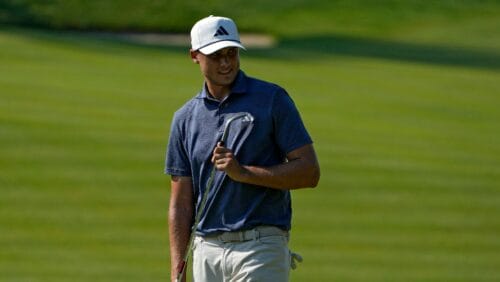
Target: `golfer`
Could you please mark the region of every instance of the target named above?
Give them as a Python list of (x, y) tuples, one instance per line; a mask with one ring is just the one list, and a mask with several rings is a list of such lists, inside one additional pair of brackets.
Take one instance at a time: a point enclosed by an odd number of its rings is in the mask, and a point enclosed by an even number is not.
[[(284, 89), (277, 85), (247, 76), (240, 68), (239, 51), (243, 49), (235, 23), (230, 18), (212, 16), (199, 20), (192, 28), (190, 57), (195, 64), (199, 64), (205, 82), (200, 92), (174, 113), (167, 151), (166, 173), (171, 175), (171, 192), (169, 208), (169, 227), (172, 282), (176, 279), (178, 268), (188, 247), (193, 222), (196, 214), (200, 212), (200, 220), (195, 229), (193, 249), (193, 279), (198, 282), (247, 281), (288, 281), (292, 257), (288, 244), (292, 212), (290, 190), (316, 186), (319, 180), (320, 170), (311, 139), (291, 98)], [(248, 113), (252, 118), (233, 121), (229, 130), (227, 142), (218, 142), (224, 130), (225, 121), (239, 113)], [(210, 179), (212, 183), (204, 209), (200, 210), (203, 194)], [(216, 172), (211, 180), (210, 173), (215, 165)], [(251, 131), (245, 129), (251, 121), (252, 125)]]

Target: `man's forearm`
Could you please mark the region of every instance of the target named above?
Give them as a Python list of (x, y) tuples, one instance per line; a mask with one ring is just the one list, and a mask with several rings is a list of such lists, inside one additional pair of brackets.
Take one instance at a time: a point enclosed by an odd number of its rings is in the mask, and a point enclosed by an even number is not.
[(276, 189), (285, 190), (312, 187), (316, 187), (319, 181), (320, 175), (320, 167), (312, 144), (305, 145), (287, 154), (287, 162), (273, 166), (267, 167), (244, 165), (240, 165), (230, 150), (219, 145), (214, 150), (212, 161), (218, 170), (225, 171), (231, 179), (239, 182), (262, 186)]
[(169, 208), (169, 236), (170, 244), (171, 266), (171, 275), (173, 282), (179, 270), (178, 267), (183, 259), (186, 250), (190, 235), (191, 230), (192, 216), (192, 211), (186, 211), (186, 210), (174, 207)]
[(191, 225), (193, 221), (194, 211), (192, 190), (191, 177), (181, 177), (173, 176), (171, 183), (171, 190), (168, 221), (169, 221), (169, 236), (170, 244), (171, 266), (171, 277), (172, 281), (175, 281), (178, 271), (179, 263), (183, 260), (187, 247), (191, 231)]
[(319, 180), (319, 167), (313, 163), (308, 163), (301, 160), (293, 160), (279, 165), (268, 167), (246, 166), (242, 166), (242, 172), (240, 176), (242, 178), (236, 180), (245, 183), (279, 189), (296, 189), (316, 186)]

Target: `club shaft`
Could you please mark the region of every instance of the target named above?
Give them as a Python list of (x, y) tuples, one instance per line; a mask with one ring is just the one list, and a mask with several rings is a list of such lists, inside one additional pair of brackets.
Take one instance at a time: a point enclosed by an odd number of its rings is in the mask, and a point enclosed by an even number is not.
[(204, 193), (203, 194), (199, 209), (195, 217), (195, 221), (192, 226), (189, 241), (187, 247), (185, 251), (183, 260), (179, 263), (178, 268), (179, 268), (177, 277), (176, 282), (182, 281), (182, 278), (187, 267), (187, 262), (189, 258), (190, 249), (192, 248), (196, 231), (196, 228), (199, 223), (202, 213), (205, 208), (208, 196), (209, 189), (212, 185), (215, 174), (215, 165), (211, 171), (209, 179)]
[[(186, 249), (184, 255), (183, 259), (178, 265), (178, 273), (176, 278), (176, 282), (181, 282), (187, 267), (187, 262), (189, 258), (190, 251), (193, 245), (196, 229), (199, 223), (202, 214), (205, 209), (206, 204), (209, 192), (212, 187), (216, 169), (214, 164), (212, 168), (204, 193), (203, 193), (199, 208), (195, 216), (195, 220), (192, 226), (189, 241)], [(251, 121), (253, 121), (253, 117), (247, 113), (243, 113), (234, 116), (227, 120), (225, 126), (222, 136), (219, 142), (225, 144), (230, 126), (235, 120), (246, 117)]]

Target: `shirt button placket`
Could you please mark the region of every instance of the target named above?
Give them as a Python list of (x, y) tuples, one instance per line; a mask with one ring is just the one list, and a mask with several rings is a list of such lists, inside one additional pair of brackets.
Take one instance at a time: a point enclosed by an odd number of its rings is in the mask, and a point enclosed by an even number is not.
[(219, 132), (222, 133), (223, 131), (223, 127), (225, 116), (225, 110), (228, 106), (229, 103), (225, 100), (220, 103), (220, 104), (217, 111), (217, 114), (219, 118), (218, 123), (219, 129), (220, 127)]
[(218, 121), (219, 132), (222, 133), (223, 131), (223, 129), (224, 117), (222, 109), (222, 105), (219, 105), (219, 107), (217, 111)]

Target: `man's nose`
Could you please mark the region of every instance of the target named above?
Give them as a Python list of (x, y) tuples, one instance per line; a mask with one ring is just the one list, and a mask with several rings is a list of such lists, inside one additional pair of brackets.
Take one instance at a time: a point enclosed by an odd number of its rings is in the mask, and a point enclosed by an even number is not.
[(229, 64), (229, 60), (228, 56), (221, 56), (220, 60), (220, 64), (224, 66)]

